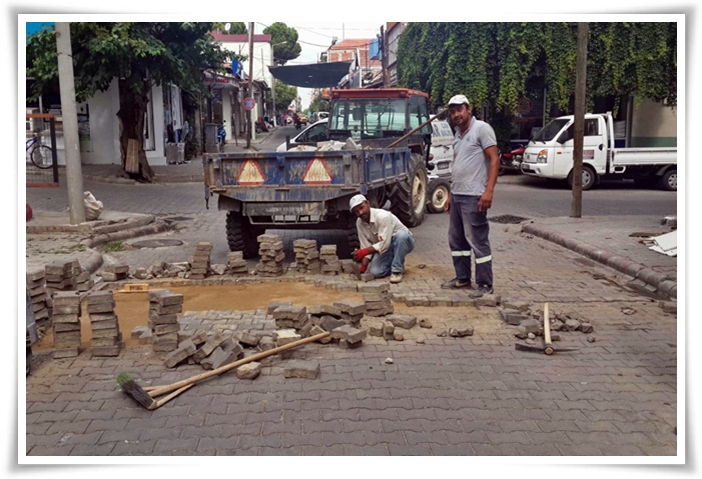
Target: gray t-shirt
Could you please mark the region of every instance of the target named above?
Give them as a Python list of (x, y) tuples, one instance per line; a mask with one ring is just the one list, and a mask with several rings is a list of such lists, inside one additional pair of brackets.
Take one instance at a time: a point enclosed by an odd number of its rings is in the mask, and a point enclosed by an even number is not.
[(489, 147), (496, 145), (496, 137), (493, 128), (488, 124), (473, 117), (470, 122), (468, 131), (463, 135), (458, 127), (454, 136), (453, 148), (452, 175), (451, 193), (462, 195), (481, 196), (485, 191), (487, 184), (490, 161), (484, 150)]

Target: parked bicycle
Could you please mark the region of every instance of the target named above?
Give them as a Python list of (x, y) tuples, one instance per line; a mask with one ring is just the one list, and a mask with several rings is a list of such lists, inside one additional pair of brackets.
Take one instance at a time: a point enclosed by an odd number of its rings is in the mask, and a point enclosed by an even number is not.
[(53, 149), (46, 145), (42, 144), (40, 136), (37, 134), (38, 130), (34, 132), (32, 139), (26, 140), (26, 152), (28, 157), (35, 166), (41, 169), (50, 169), (53, 165)]

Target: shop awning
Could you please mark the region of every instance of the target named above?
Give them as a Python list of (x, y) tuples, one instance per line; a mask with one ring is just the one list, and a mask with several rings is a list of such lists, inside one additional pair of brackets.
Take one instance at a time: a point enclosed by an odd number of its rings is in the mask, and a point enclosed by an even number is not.
[(274, 77), (284, 83), (292, 86), (308, 88), (316, 88), (335, 87), (344, 76), (348, 74), (352, 61), (342, 61), (340, 62), (316, 63), (312, 64), (277, 66), (268, 66), (269, 70)]

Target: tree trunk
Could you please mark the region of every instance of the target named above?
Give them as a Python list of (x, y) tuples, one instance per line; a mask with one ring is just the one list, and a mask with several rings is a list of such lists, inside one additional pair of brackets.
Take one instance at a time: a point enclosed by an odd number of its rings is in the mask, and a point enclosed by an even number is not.
[[(141, 86), (142, 93), (138, 93), (129, 89), (125, 80), (121, 79), (119, 83), (120, 108), (117, 114), (121, 124), (120, 137), (121, 163), (124, 176), (143, 182), (153, 182), (154, 173), (148, 162), (144, 149), (144, 140), (143, 135), (146, 110), (148, 103), (148, 91), (151, 85), (146, 79)], [(127, 155), (129, 140), (137, 141), (138, 163), (138, 171), (127, 171)]]

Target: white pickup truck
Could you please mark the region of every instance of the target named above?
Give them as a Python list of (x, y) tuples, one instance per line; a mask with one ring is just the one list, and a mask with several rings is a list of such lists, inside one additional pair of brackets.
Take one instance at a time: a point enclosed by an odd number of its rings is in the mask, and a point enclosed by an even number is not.
[[(644, 186), (658, 185), (667, 190), (677, 190), (677, 148), (614, 148), (614, 123), (611, 113), (603, 114), (585, 114), (584, 131), (582, 190), (590, 190), (602, 177), (635, 180), (637, 184)], [(521, 166), (522, 172), (527, 175), (557, 179), (566, 179), (570, 188), (573, 182), (574, 116), (570, 115), (556, 118), (547, 124), (527, 145)]]

